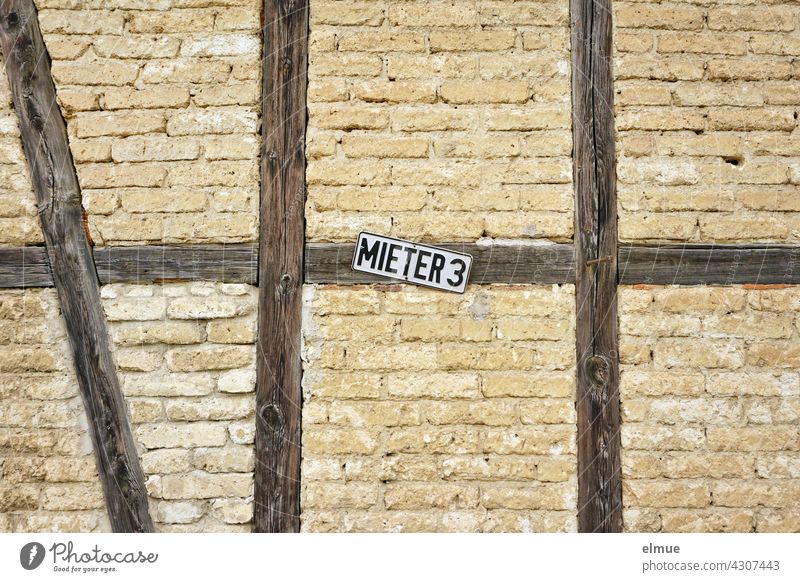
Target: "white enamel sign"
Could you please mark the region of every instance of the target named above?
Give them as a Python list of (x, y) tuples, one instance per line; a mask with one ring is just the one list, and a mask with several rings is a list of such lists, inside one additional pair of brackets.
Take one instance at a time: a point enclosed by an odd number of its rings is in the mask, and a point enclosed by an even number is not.
[(471, 255), (431, 246), (401, 240), (374, 234), (363, 232), (358, 237), (352, 264), (354, 270), (396, 279), (416, 284), (463, 294), (468, 281), (473, 259)]

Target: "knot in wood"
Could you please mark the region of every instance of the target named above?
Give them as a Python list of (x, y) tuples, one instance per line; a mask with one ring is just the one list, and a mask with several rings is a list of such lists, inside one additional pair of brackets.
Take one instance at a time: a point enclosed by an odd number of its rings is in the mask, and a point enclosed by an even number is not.
[(291, 289), (293, 280), (291, 274), (285, 273), (280, 278), (279, 287), (281, 294), (287, 294)]
[(7, 17), (7, 28), (11, 29), (15, 28), (19, 23), (19, 15), (15, 12), (10, 12)]
[(594, 355), (586, 359), (584, 365), (584, 369), (595, 393), (599, 394), (603, 393), (603, 388), (607, 387), (610, 377), (611, 364), (606, 357), (598, 355)]
[(273, 449), (280, 444), (284, 430), (285, 424), (283, 416), (279, 408), (274, 404), (267, 404), (260, 409), (259, 417), (265, 429), (265, 434), (267, 435), (269, 443)]

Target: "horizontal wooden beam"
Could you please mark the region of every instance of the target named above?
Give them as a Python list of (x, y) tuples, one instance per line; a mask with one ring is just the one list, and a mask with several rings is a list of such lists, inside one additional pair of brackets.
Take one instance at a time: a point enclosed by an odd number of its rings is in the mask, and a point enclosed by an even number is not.
[[(573, 245), (565, 244), (522, 245), (518, 244), (488, 245), (469, 243), (449, 243), (436, 246), (472, 255), (474, 260), (469, 284), (534, 284), (573, 283), (575, 278)], [(340, 284), (397, 283), (395, 280), (352, 270), (351, 263), (355, 246), (349, 243), (337, 244), (312, 243), (306, 246), (305, 269), (305, 279), (306, 283)]]
[(198, 245), (168, 246), (98, 247), (94, 249), (94, 258), (100, 283), (151, 281), (158, 280), (200, 280), (255, 284), (257, 280), (258, 266), (258, 250), (256, 244), (243, 244), (239, 245)]
[(0, 289), (7, 288), (18, 288), (53, 287), (53, 280), (45, 247), (10, 247), (0, 248)]
[[(689, 244), (657, 246), (633, 245), (619, 246), (619, 284), (690, 285), (781, 284), (800, 284), (800, 246), (772, 245), (708, 245)], [(108, 247), (95, 247), (93, 251), (101, 283), (200, 280), (257, 284), (258, 249), (254, 243), (233, 245), (187, 245)], [(470, 282), (474, 284), (546, 284), (574, 282), (574, 247), (567, 244), (530, 245), (479, 245), (472, 243), (451, 243), (435, 245), (473, 255), (475, 259)], [(305, 283), (342, 284), (397, 283), (397, 281), (354, 271), (350, 268), (354, 245), (347, 243), (312, 243), (306, 245)], [(0, 247), (0, 288), (52, 287), (52, 279), (44, 247)]]
[[(258, 248), (253, 244), (235, 245), (132, 246), (128, 247), (94, 247), (93, 252), (98, 277), (101, 284), (125, 282), (176, 281), (213, 281), (256, 284)], [(44, 246), (0, 248), (0, 288), (19, 288), (52, 287), (53, 282)]]
[(782, 284), (800, 284), (800, 246), (764, 245), (688, 245), (651, 246), (629, 245), (619, 247), (618, 275), (620, 284), (690, 285)]

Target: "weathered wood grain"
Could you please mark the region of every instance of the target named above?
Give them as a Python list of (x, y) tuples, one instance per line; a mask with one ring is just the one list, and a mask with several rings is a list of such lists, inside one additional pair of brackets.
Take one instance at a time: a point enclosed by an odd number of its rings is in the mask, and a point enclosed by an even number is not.
[(308, 0), (264, 0), (264, 33), (261, 181), (259, 265), (259, 317), (257, 351), (254, 517), (253, 528), (256, 532), (299, 532), (301, 417), (302, 398), (300, 345), (304, 242), (306, 104), (308, 40)]
[(619, 284), (698, 285), (775, 284), (800, 284), (800, 246), (772, 245), (678, 245), (656, 246), (627, 245), (619, 247)]
[(50, 60), (43, 43), (33, 0), (4, 0), (0, 5), (0, 40), (9, 83), (36, 198), (50, 266), (65, 322), (79, 386), (89, 422), (89, 428), (112, 529), (118, 532), (148, 532), (154, 529), (148, 511), (148, 500), (136, 447), (129, 426), (124, 402), (111, 353), (93, 260), (82, 224), (81, 194), (50, 70)]
[(104, 284), (119, 282), (158, 281), (162, 280), (213, 281), (254, 284), (257, 278), (258, 268), (258, 250), (256, 245), (249, 244), (231, 245), (144, 246), (128, 247), (94, 247), (94, 258), (100, 282)]
[(611, 0), (571, 0), (573, 171), (575, 194), (576, 306), (577, 401), (578, 435), (578, 527), (580, 532), (618, 532), (622, 530), (622, 494), (620, 470), (620, 446), (619, 377), (616, 294), (617, 276), (617, 212), (612, 71), (611, 66)]
[(0, 288), (22, 288), (53, 287), (53, 281), (47, 257), (47, 250), (43, 247), (12, 247), (0, 248)]
[[(566, 244), (555, 244), (533, 245), (525, 244), (503, 245), (480, 245), (472, 243), (437, 243), (435, 246), (473, 255), (473, 264), (469, 284), (558, 284), (574, 282), (574, 246)], [(398, 284), (396, 280), (352, 270), (351, 265), (355, 244), (345, 243), (311, 243), (306, 246), (305, 279), (306, 283), (333, 284), (356, 284), (385, 283)]]

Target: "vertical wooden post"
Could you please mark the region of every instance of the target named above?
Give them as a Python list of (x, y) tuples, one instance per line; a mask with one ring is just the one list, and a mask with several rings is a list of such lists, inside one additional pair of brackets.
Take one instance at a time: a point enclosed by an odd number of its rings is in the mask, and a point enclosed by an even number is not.
[(7, 74), (36, 198), (50, 266), (65, 322), (80, 390), (86, 410), (100, 478), (103, 486), (111, 526), (115, 532), (153, 532), (153, 524), (148, 512), (148, 500), (137, 452), (128, 422), (125, 405), (110, 350), (95, 265), (83, 226), (80, 188), (69, 147), (65, 124), (58, 105), (50, 69), (50, 61), (39, 28), (36, 10), (32, 0), (3, 0), (0, 4), (0, 38)]
[(253, 527), (256, 532), (299, 532), (301, 405), (301, 363), (300, 344), (304, 241), (306, 93), (308, 18), (308, 0), (265, 0), (264, 17), (263, 93), (259, 270), (259, 309), (257, 351), (254, 518)]
[(578, 439), (578, 525), (581, 532), (618, 532), (622, 530), (622, 500), (620, 468), (619, 372), (616, 299), (617, 283), (617, 216), (613, 97), (611, 0), (571, 0), (573, 167), (575, 198), (577, 395)]

